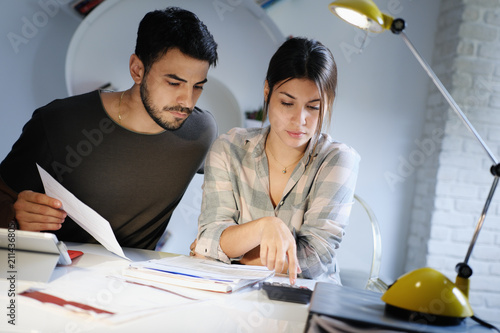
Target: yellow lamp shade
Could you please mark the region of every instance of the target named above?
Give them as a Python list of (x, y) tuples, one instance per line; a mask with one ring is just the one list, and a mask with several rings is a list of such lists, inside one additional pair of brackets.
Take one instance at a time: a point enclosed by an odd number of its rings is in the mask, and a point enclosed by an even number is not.
[(377, 33), (381, 32), (385, 29), (390, 29), (393, 19), (392, 17), (382, 13), (372, 0), (337, 0), (329, 4), (329, 9), (335, 14), (345, 21), (362, 29)]
[(400, 309), (422, 314), (428, 314), (434, 317), (455, 318), (460, 320), (464, 318), (472, 316), (473, 312), (467, 297), (460, 291), (454, 283), (441, 273), (431, 268), (421, 268), (401, 276), (383, 295), (381, 299), (388, 305)]

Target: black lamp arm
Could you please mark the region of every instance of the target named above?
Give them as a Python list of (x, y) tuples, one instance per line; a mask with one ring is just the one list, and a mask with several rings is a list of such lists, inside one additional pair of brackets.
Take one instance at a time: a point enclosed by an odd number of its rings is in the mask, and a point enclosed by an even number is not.
[(492, 151), (489, 148), (471, 123), (450, 94), (433, 71), (432, 69), (416, 49), (403, 31), (405, 24), (403, 19), (395, 19), (391, 26), (391, 31), (401, 36), (412, 53), (426, 72), (456, 114), (462, 121), (469, 130), (476, 138), (479, 143), (483, 148), (496, 167), (499, 163)]
[(455, 283), (458, 288), (468, 297), (469, 293), (469, 279), (472, 275), (473, 272), (471, 267), (468, 264), (473, 249), (478, 237), (480, 231), (484, 222), (490, 203), (492, 199), (498, 183), (499, 177), (495, 175), (494, 180), (487, 198), (481, 215), (478, 222), (472, 239), (470, 244), (464, 261), (457, 264), (455, 268), (457, 275)]
[(404, 32), (405, 26), (404, 20), (395, 18), (391, 25), (391, 31), (396, 34), (400, 35), (412, 53), (426, 72), (456, 114), (475, 137), (493, 163), (493, 165), (490, 170), (494, 177), (493, 183), (487, 198), (481, 215), (477, 223), (475, 231), (467, 253), (464, 262), (460, 263), (455, 267), (458, 274), (458, 279), (463, 285), (462, 289), (468, 296), (468, 279), (472, 274), (472, 269), (469, 267), (468, 262), (487, 213), (490, 203), (492, 199), (498, 183), (500, 175), (500, 164), (493, 153), (478, 133), (450, 94), (435, 74), (432, 69), (415, 48)]
[(464, 263), (467, 264), (472, 252), (474, 246), (478, 237), (479, 233), (481, 230), (490, 204), (498, 184), (499, 178), (498, 176), (495, 176), (487, 198), (484, 205), (483, 210), (479, 219), (476, 225), (475, 231), (465, 258)]

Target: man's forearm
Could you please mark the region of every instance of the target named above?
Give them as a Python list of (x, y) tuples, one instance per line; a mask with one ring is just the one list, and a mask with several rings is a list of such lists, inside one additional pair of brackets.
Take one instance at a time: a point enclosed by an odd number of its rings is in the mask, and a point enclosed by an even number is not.
[(0, 176), (0, 228), (8, 228), (10, 224), (15, 218), (15, 212), (13, 206), (17, 198), (17, 193), (10, 188), (3, 180)]

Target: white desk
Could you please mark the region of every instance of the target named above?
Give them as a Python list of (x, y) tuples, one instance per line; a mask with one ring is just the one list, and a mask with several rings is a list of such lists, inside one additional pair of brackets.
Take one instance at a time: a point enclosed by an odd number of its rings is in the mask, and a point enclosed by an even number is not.
[[(167, 308), (163, 307), (158, 312), (119, 324), (111, 324), (85, 316), (72, 313), (57, 306), (46, 304), (21, 296), (16, 296), (16, 326), (8, 325), (7, 308), (9, 300), (5, 280), (0, 281), (0, 308), (4, 309), (0, 318), (0, 332), (38, 332), (61, 333), (100, 332), (256, 332), (304, 332), (309, 311), (309, 305), (296, 304), (269, 300), (266, 294), (256, 286), (238, 291), (233, 294), (225, 294), (201, 292), (211, 296), (210, 299)], [(45, 287), (66, 285), (72, 288), (87, 288), (89, 299), (97, 300), (100, 308), (113, 300), (122, 300), (131, 304), (134, 312), (137, 304), (161, 303), (167, 294), (172, 300), (179, 297), (149, 287), (135, 286), (133, 295), (127, 293), (128, 289), (122, 289), (107, 275), (127, 267), (129, 262), (112, 254), (99, 245), (67, 243), (69, 249), (83, 251), (84, 255), (74, 261), (72, 265), (56, 267), (49, 282)], [(393, 327), (407, 327), (390, 321), (382, 315), (383, 305), (378, 294), (366, 291), (340, 287), (327, 284), (322, 284), (317, 287), (324, 290), (318, 296), (324, 298), (318, 302), (313, 302), (312, 311), (341, 319), (372, 322), (383, 322)], [(427, 327), (416, 331), (435, 332), (490, 332), (468, 320), (467, 325), (444, 327)], [(124, 249), (126, 255), (134, 261), (164, 258), (173, 254), (135, 249)], [(315, 281), (299, 279), (298, 283), (314, 289)], [(200, 293), (186, 288), (179, 288), (184, 295)], [(108, 281), (103, 285), (94, 285), (94, 281)], [(283, 277), (274, 277), (279, 282), (288, 281)], [(18, 293), (25, 283), (18, 281)], [(137, 295), (137, 287), (141, 291)]]
[[(111, 325), (95, 320), (90, 320), (86, 317), (70, 314), (67, 310), (57, 309), (52, 305), (41, 304), (37, 301), (21, 296), (17, 296), (16, 326), (8, 325), (3, 311), (0, 323), (0, 332), (48, 332), (52, 333), (63, 332), (73, 333), (80, 332), (219, 332), (303, 332), (308, 314), (308, 305), (281, 302), (268, 300), (266, 293), (255, 286), (238, 291), (233, 294), (214, 294), (213, 299), (175, 308), (169, 308), (164, 311), (117, 325)], [(129, 262), (108, 252), (101, 245), (79, 244), (67, 243), (69, 249), (83, 251), (84, 255), (76, 260), (69, 266), (57, 266), (52, 276), (49, 285), (71, 274), (107, 274), (103, 267), (109, 267), (109, 271), (114, 271), (118, 268), (127, 266)], [(134, 249), (124, 249), (126, 256), (135, 261), (155, 259), (171, 255), (166, 253)], [(104, 304), (107, 297), (113, 296), (113, 291), (100, 289), (95, 290), (95, 298), (100, 298)], [(3, 290), (0, 296), (1, 308), (5, 309), (8, 300)], [(314, 281), (303, 280), (302, 283), (313, 289)], [(281, 276), (277, 280), (284, 280)]]

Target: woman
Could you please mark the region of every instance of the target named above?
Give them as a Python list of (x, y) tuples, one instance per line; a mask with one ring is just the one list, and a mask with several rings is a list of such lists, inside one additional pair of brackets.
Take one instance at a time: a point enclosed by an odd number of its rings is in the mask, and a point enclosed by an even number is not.
[(214, 142), (206, 159), (203, 199), (197, 241), (191, 245), (196, 254), (211, 257), (228, 263), (235, 260), (242, 264), (263, 265), (279, 273), (289, 273), (290, 283), (294, 284), (297, 276), (340, 283), (334, 250), (339, 247), (351, 209), (358, 169), (359, 155), (351, 148), (332, 139), (321, 131), (324, 121), (330, 122), (332, 104), (335, 97), (337, 78), (336, 64), (330, 51), (318, 41), (302, 38), (291, 38), (280, 47), (271, 59), (266, 77), (264, 91), (264, 120), (269, 117), (269, 127), (248, 129), (236, 128), (221, 136)]

